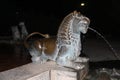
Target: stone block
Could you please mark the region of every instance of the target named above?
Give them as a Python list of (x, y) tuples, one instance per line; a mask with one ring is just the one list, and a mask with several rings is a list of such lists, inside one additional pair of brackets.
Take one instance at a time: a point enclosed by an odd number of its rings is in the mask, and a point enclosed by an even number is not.
[(52, 61), (48, 61), (50, 62), (46, 62), (45, 64), (34, 63), (30, 63), (16, 68), (1, 72), (0, 73), (0, 80), (83, 80), (87, 74), (88, 68), (87, 64), (86, 67), (84, 69), (77, 71), (76, 70), (64, 67), (62, 67), (58, 65), (54, 62)]

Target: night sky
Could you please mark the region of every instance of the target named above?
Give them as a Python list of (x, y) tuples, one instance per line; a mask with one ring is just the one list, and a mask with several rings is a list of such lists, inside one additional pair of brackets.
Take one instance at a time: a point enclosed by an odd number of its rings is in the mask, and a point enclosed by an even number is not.
[[(50, 0), (38, 0), (40, 1), (30, 0), (2, 0), (0, 3), (0, 18), (1, 22), (0, 23), (1, 27), (0, 32), (0, 36), (5, 36), (10, 35), (11, 31), (10, 27), (13, 26), (17, 25), (20, 23), (18, 22), (24, 21), (26, 26), (29, 33), (36, 31), (38, 31), (42, 33), (56, 34), (59, 26), (62, 20), (66, 15), (75, 10), (79, 11), (86, 16), (90, 18), (91, 22), (90, 26), (94, 28), (100, 32), (106, 35), (117, 36), (120, 34), (120, 13), (120, 9), (119, 0), (54, 0), (56, 1)], [(80, 6), (81, 2), (85, 3), (85, 6)]]

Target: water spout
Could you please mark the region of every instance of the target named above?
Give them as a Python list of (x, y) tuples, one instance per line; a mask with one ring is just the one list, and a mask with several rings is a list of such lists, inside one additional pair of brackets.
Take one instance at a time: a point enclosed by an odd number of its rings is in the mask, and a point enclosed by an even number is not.
[(89, 30), (93, 31), (94, 32), (98, 34), (96, 35), (99, 35), (103, 40), (104, 38), (104, 40), (112, 51), (115, 57), (119, 60), (120, 60), (120, 58), (118, 54), (112, 46), (104, 36), (99, 33), (99, 32), (94, 29), (90, 27), (89, 26)]

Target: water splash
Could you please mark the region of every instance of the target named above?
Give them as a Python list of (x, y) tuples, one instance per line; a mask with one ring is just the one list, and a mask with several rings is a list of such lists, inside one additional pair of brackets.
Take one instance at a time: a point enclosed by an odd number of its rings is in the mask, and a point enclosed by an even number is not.
[(94, 29), (90, 27), (89, 28), (89, 29), (96, 33), (103, 39), (104, 39), (104, 40), (110, 48), (114, 54), (115, 57), (119, 60), (120, 60), (120, 58), (118, 54), (108, 41), (106, 38), (97, 31)]

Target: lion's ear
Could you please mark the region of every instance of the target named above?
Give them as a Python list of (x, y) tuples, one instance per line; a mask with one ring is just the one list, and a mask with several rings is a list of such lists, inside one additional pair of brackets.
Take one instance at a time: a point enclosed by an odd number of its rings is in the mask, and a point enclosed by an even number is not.
[(81, 12), (77, 12), (77, 10), (75, 10), (74, 12), (73, 10), (73, 15), (76, 16), (81, 15)]
[(75, 15), (78, 13), (76, 10), (72, 13)]

